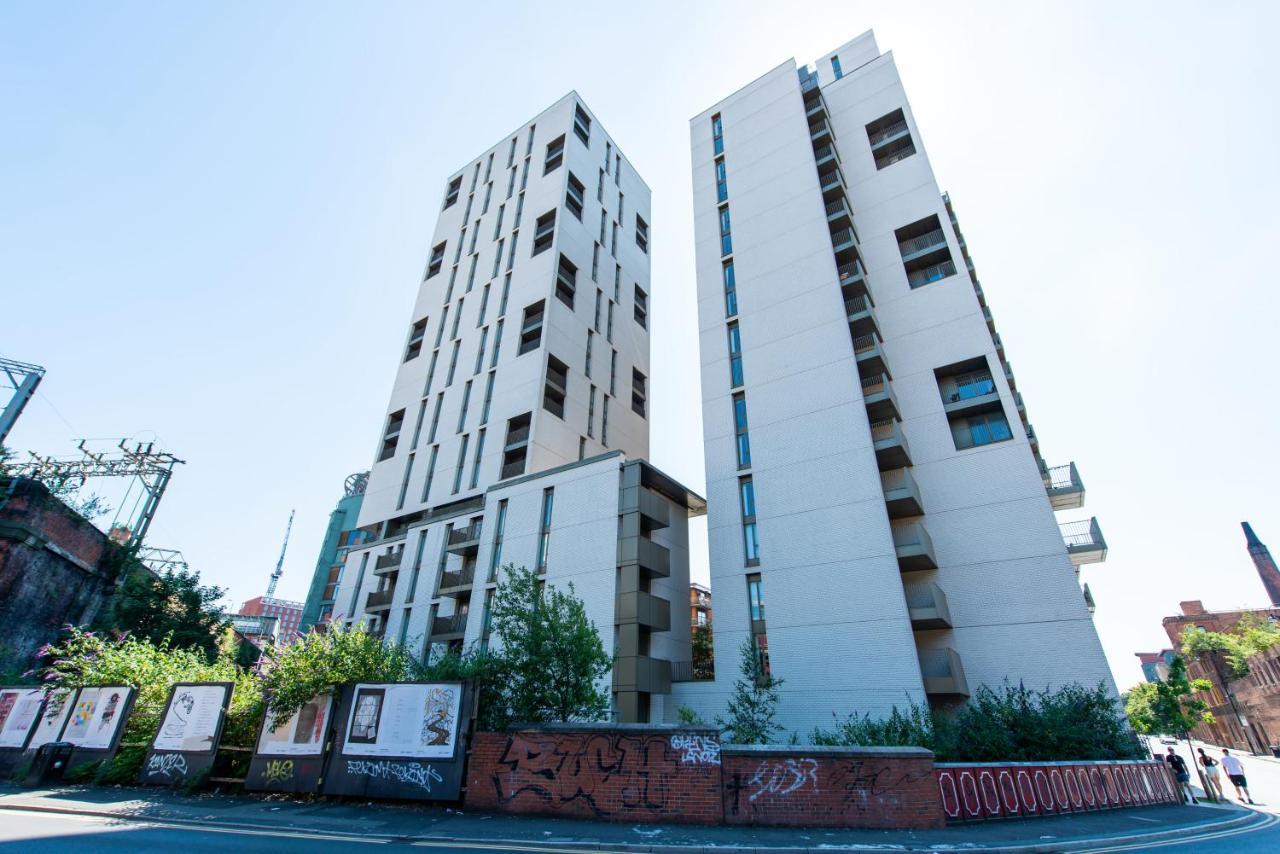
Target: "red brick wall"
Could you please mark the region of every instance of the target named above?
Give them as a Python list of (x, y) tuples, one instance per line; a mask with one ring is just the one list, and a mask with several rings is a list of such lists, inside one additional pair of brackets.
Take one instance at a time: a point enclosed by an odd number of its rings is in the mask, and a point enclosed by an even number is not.
[(596, 726), (584, 725), (570, 728), (552, 727), (504, 733), (477, 732), (473, 737), (465, 804), (470, 808), (506, 812), (636, 822), (720, 823), (722, 815), (720, 748), (715, 730), (628, 725)]
[(934, 775), (932, 753), (918, 748), (875, 748), (753, 747), (736, 746), (724, 748), (722, 767), (725, 823), (736, 824), (878, 828), (936, 828), (945, 824)]

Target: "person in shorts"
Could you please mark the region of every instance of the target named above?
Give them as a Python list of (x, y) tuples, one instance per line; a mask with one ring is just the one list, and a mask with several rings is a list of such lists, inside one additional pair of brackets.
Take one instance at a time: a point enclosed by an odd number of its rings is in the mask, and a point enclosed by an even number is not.
[(1180, 790), (1186, 797), (1188, 803), (1195, 804), (1199, 803), (1191, 789), (1189, 771), (1185, 760), (1175, 752), (1171, 745), (1167, 750), (1166, 761), (1174, 773)]
[(1238, 798), (1249, 804), (1254, 805), (1247, 787), (1247, 781), (1243, 764), (1238, 758), (1230, 754), (1228, 749), (1224, 748), (1221, 763), (1223, 768), (1236, 790)]
[(1198, 761), (1204, 769), (1206, 788), (1206, 794), (1213, 800), (1225, 800), (1221, 785), (1220, 774), (1221, 769), (1219, 762), (1206, 754), (1204, 748), (1198, 748)]

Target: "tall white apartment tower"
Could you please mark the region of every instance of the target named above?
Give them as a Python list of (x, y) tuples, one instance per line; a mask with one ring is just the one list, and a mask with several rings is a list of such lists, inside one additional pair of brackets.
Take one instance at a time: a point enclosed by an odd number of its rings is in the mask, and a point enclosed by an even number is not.
[[(703, 511), (703, 501), (649, 465), (650, 190), (578, 95), (571, 92), (453, 174), (444, 183), (441, 208), (411, 316), (359, 517), (366, 540), (349, 550), (334, 601), (334, 620), (359, 623), (426, 656), (488, 642), (489, 608), (502, 565), (536, 566), (549, 585), (572, 582), (618, 663), (610, 680), (620, 718), (635, 721), (668, 714), (650, 695), (669, 692), (671, 663), (689, 660), (689, 626), (669, 622), (669, 602), (688, 597), (687, 517)], [(474, 602), (482, 617), (470, 620)]]
[(883, 715), (894, 705), (959, 703), (980, 685), (1022, 680), (1029, 686), (1112, 683), (1078, 573), (1080, 563), (1101, 559), (1106, 547), (1094, 520), (1059, 527), (1055, 509), (1080, 507), (1084, 491), (1073, 465), (1050, 470), (1044, 463), (949, 202), (936, 182), (892, 55), (880, 53), (870, 31), (817, 61), (815, 70), (787, 61), (690, 121), (712, 591), (715, 598), (715, 682), (677, 684), (675, 698), (708, 715), (721, 711), (736, 676), (740, 645), (747, 639), (783, 684), (780, 723), (802, 735), (848, 713)]

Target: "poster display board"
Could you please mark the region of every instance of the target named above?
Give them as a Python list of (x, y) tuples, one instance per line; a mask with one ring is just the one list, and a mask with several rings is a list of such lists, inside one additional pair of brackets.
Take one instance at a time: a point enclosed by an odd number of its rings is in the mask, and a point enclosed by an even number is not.
[(44, 692), (41, 688), (21, 687), (0, 687), (0, 772), (6, 775), (12, 771), (27, 744), (40, 717), (44, 703)]
[(159, 728), (149, 748), (140, 777), (143, 784), (174, 785), (185, 782), (211, 768), (233, 689), (233, 682), (212, 683), (177, 683), (172, 687)]
[(330, 694), (324, 694), (313, 698), (279, 727), (271, 727), (270, 713), (264, 720), (244, 786), (248, 790), (312, 793), (318, 792), (324, 768), (325, 754), (332, 737), (334, 697)]
[(78, 688), (51, 692), (48, 697), (27, 747), (28, 750), (34, 750), (45, 744), (59, 739), (72, 710)]
[(464, 722), (470, 717), (470, 685), (462, 682), (437, 682), (429, 683), (361, 683), (345, 687), (336, 718), (338, 730), (333, 753), (323, 781), (326, 794), (421, 800), (454, 800), (460, 796), (462, 778)]
[(124, 725), (136, 695), (135, 689), (130, 686), (90, 686), (79, 688), (70, 700), (60, 735), (53, 740), (69, 742), (75, 746), (69, 765), (73, 767), (84, 762), (110, 759), (115, 753), (124, 730)]

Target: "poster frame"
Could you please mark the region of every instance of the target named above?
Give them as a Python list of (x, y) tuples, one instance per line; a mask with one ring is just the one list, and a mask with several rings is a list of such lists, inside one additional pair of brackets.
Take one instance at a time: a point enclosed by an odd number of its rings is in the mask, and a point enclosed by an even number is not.
[(160, 736), (159, 727), (148, 745), (139, 777), (141, 783), (145, 785), (174, 786), (185, 784), (212, 769), (223, 731), (235, 683), (228, 681), (212, 682), (177, 682), (171, 686), (159, 720), (162, 728), (179, 688), (216, 686), (224, 689), (223, 698), (220, 704), (212, 742), (208, 749), (199, 751), (156, 749), (156, 741)]
[[(122, 684), (105, 684), (80, 686), (74, 689), (68, 701), (73, 712), (82, 692), (86, 689), (118, 688), (127, 691), (125, 701), (120, 713), (120, 722), (117, 726), (109, 745), (105, 748), (91, 748), (75, 745), (66, 767), (69, 771), (79, 765), (95, 761), (109, 762), (117, 753), (139, 692), (134, 686)], [(68, 714), (61, 727), (55, 742), (64, 740), (72, 715)]]
[(301, 794), (318, 794), (321, 788), (326, 764), (334, 745), (337, 731), (335, 725), (341, 705), (341, 686), (329, 689), (329, 714), (321, 744), (320, 752), (312, 755), (259, 752), (257, 748), (271, 720), (271, 713), (267, 711), (260, 727), (244, 785), (245, 791), (262, 791)]
[[(423, 801), (456, 801), (461, 797), (470, 721), (473, 715), (474, 692), (472, 682), (465, 680), (421, 680), (401, 682), (370, 682), (348, 683), (341, 686), (340, 702), (332, 719), (335, 729), (322, 784), (322, 793), (328, 795)], [(430, 758), (408, 756), (348, 754), (346, 741), (348, 725), (358, 685), (376, 688), (390, 688), (406, 685), (457, 686), (460, 691), (458, 718), (456, 722), (453, 752), (450, 757)], [(370, 763), (387, 772), (377, 777), (356, 772), (349, 763)]]
[(26, 691), (38, 691), (42, 693), (41, 699), (34, 722), (28, 730), (20, 746), (0, 746), (0, 777), (7, 777), (17, 767), (25, 753), (38, 725), (43, 718), (49, 695), (41, 686), (23, 685), (0, 685), (0, 692), (13, 690)]

